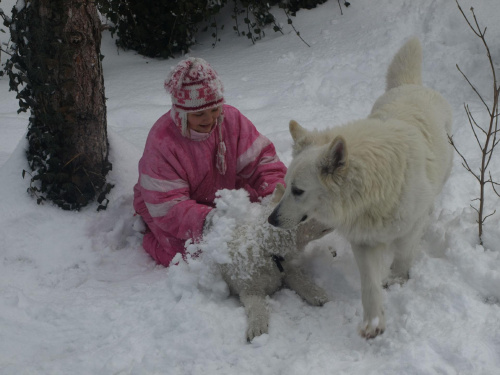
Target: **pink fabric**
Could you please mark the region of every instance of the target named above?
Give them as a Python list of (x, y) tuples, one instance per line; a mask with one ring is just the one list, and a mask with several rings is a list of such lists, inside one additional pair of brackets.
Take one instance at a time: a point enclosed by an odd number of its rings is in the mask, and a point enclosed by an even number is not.
[(272, 193), (277, 183), (284, 183), (286, 168), (277, 156), (274, 146), (266, 137), (260, 134), (252, 123), (235, 108), (224, 104), (224, 120), (221, 125), (222, 133), (226, 146), (226, 174), (220, 174), (216, 167), (216, 158), (219, 135), (217, 129), (206, 135), (193, 134), (191, 138), (184, 137), (174, 123), (169, 112), (162, 116), (154, 125), (150, 131), (142, 158), (139, 163), (139, 180), (134, 189), (134, 207), (137, 213), (142, 216), (150, 231), (144, 236), (143, 247), (158, 263), (168, 266), (172, 258), (178, 253), (184, 253), (184, 245), (187, 239), (201, 239), (205, 217), (213, 209), (216, 190), (246, 188), (253, 202)]
[(217, 106), (223, 102), (223, 85), (214, 69), (204, 59), (191, 57), (179, 63), (171, 73), (164, 86), (167, 91), (172, 97), (172, 105), (179, 109), (188, 112), (193, 112)]
[(191, 57), (178, 63), (165, 82), (165, 89), (171, 95), (172, 107), (171, 115), (174, 120), (181, 130), (183, 135), (187, 136), (189, 132), (187, 124), (187, 113), (208, 109), (222, 105), (224, 101), (223, 92), (223, 85), (214, 69), (204, 59)]

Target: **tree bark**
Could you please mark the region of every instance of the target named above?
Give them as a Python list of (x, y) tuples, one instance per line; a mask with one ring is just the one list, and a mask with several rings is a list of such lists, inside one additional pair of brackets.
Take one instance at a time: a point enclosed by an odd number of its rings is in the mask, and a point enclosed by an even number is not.
[[(101, 33), (100, 28), (101, 24), (93, 1), (66, 1), (63, 22), (64, 26), (62, 35), (63, 45), (61, 52), (59, 77), (61, 84), (61, 96), (58, 110), (66, 114), (68, 139), (71, 148), (66, 150), (65, 160), (69, 161), (75, 157), (83, 158), (82, 164), (88, 171), (100, 172), (108, 154), (104, 84), (100, 53)], [(46, 4), (54, 0), (44, 0)]]
[[(105, 175), (111, 168), (108, 158), (108, 148), (104, 83), (100, 52), (101, 34), (101, 25), (94, 1), (86, 0), (26, 0), (26, 7), (30, 14), (28, 18), (29, 31), (27, 35), (29, 52), (28, 77), (34, 101), (32, 108), (32, 124), (37, 130), (27, 134), (30, 144), (30, 151), (45, 155), (49, 161), (53, 160), (49, 179), (41, 177), (42, 183), (60, 184), (60, 187), (47, 188), (52, 192), (47, 195), (58, 203), (67, 202), (73, 209), (85, 205), (101, 191), (105, 185)], [(51, 134), (55, 145), (42, 136), (47, 132)]]

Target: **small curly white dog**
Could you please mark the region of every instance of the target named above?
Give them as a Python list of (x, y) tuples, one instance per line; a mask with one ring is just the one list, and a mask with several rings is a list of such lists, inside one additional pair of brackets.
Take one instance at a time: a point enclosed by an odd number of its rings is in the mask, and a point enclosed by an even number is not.
[(303, 250), (310, 241), (318, 239), (331, 232), (331, 229), (313, 220), (290, 230), (277, 229), (267, 223), (267, 217), (283, 194), (285, 188), (280, 184), (275, 191), (272, 203), (258, 214), (260, 220), (248, 220), (242, 225), (237, 226), (232, 234), (232, 239), (227, 242), (228, 248), (229, 262), (219, 264), (223, 278), (228, 285), (231, 293), (239, 296), (248, 317), (247, 340), (251, 341), (256, 337), (268, 332), (269, 316), (266, 300), (266, 296), (272, 295), (284, 285), (293, 290), (301, 297), (311, 305), (320, 306), (328, 302), (328, 297), (324, 290), (318, 286), (303, 273), (294, 258)]

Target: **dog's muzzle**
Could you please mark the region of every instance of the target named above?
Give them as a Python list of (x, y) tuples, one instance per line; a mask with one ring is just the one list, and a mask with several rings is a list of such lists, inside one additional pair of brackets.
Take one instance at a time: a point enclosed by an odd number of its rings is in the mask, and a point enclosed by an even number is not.
[(268, 223), (276, 227), (280, 226), (279, 225), (278, 215), (276, 209), (275, 209), (268, 218)]

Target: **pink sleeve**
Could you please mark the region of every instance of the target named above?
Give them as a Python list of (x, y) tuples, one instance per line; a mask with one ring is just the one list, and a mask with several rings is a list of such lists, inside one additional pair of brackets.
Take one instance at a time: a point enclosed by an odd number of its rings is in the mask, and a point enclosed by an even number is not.
[(238, 146), (237, 172), (243, 183), (242, 184), (250, 193), (252, 200), (256, 200), (259, 197), (265, 197), (273, 192), (277, 183), (285, 184), (284, 179), (286, 172), (286, 167), (280, 160), (276, 153), (275, 147), (269, 139), (258, 132), (254, 125), (244, 116), (240, 114), (240, 132)]
[(181, 240), (201, 237), (206, 216), (213, 208), (199, 203), (190, 198), (189, 185), (178, 170), (179, 166), (172, 165), (169, 160), (176, 159), (166, 157), (155, 147), (150, 147), (148, 153), (145, 153), (139, 164), (139, 180), (137, 188), (144, 203), (142, 208), (136, 209), (146, 222), (151, 221), (164, 232)]

